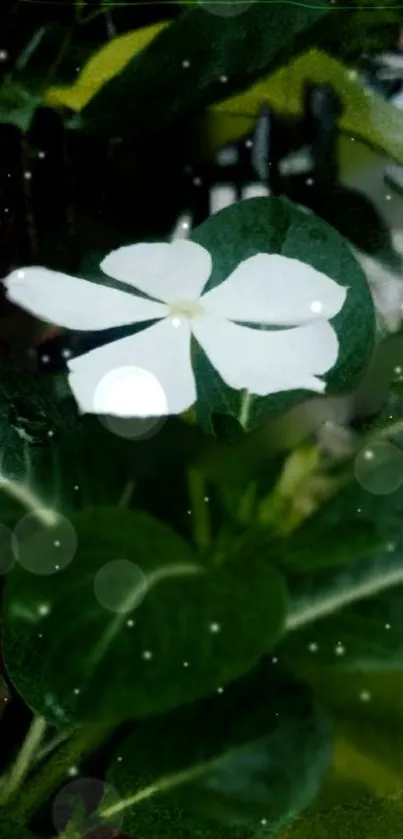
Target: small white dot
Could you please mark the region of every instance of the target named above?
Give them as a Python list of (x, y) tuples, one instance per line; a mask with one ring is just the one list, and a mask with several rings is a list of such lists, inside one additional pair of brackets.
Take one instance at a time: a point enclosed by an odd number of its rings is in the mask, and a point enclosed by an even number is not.
[(32, 177), (32, 172), (28, 170), (27, 169), (24, 173), (24, 177), (26, 180), (30, 180)]
[(211, 633), (217, 633), (220, 631), (221, 627), (219, 623), (216, 623), (214, 622), (210, 624), (209, 627)]
[(227, 83), (228, 81), (228, 76), (224, 75), (220, 76), (220, 81), (223, 83)]
[(310, 310), (314, 313), (319, 313), (323, 310), (323, 305), (321, 301), (316, 300), (312, 302), (310, 306)]
[(357, 71), (353, 70), (349, 70), (347, 74), (349, 79), (352, 80), (356, 80), (358, 75)]
[(386, 544), (386, 551), (389, 552), (394, 552), (396, 548), (396, 543), (392, 542), (390, 542)]
[(314, 181), (312, 178), (307, 178), (305, 182), (306, 184), (306, 185), (310, 186), (313, 185)]
[(223, 693), (224, 688), (222, 687), (218, 687), (217, 692), (221, 694)]
[(73, 691), (75, 695), (79, 695), (80, 691), (80, 689), (76, 688), (75, 687), (74, 691)]
[(318, 649), (318, 644), (314, 642), (311, 642), (308, 647), (311, 652), (316, 652)]
[(9, 208), (4, 208), (4, 213), (8, 213), (9, 212)]
[(385, 629), (389, 630), (391, 627), (392, 626), (388, 623), (385, 624)]
[(391, 200), (392, 196), (390, 194), (386, 194), (388, 195), (385, 195), (385, 199), (388, 201)]
[(38, 634), (39, 639), (40, 638), (43, 638), (43, 634), (39, 633), (41, 634)]
[(50, 608), (48, 604), (40, 604), (38, 608), (38, 614), (42, 616), (45, 616), (49, 614), (50, 610)]
[(75, 491), (78, 491), (79, 489), (79, 485), (75, 485), (74, 488)]
[(187, 514), (190, 515), (191, 515), (191, 510), (187, 510)]
[(38, 158), (40, 159), (44, 159), (46, 155), (45, 151), (42, 151), (42, 150), (38, 152)]
[(272, 659), (272, 663), (274, 664), (278, 663), (278, 659), (277, 657), (273, 657)]
[(117, 759), (118, 762), (122, 762), (122, 757), (120, 756), (118, 756)]
[(265, 825), (267, 825), (267, 819), (263, 818), (262, 818), (260, 823), (264, 826)]
[(148, 650), (145, 650), (142, 655), (145, 660), (150, 660), (152, 657), (152, 652)]
[(6, 50), (2, 49), (0, 51), (0, 61), (6, 61), (8, 58), (8, 53)]
[(355, 142), (355, 138), (353, 137), (349, 138), (351, 139), (351, 142)]
[(129, 619), (127, 622), (127, 626), (130, 628), (134, 626), (134, 622), (135, 623), (133, 619)]
[(336, 655), (344, 655), (345, 651), (345, 647), (340, 643), (338, 643), (335, 648), (335, 651)]
[(193, 178), (193, 184), (196, 186), (200, 186), (202, 183), (202, 179), (198, 176), (197, 176)]
[(184, 220), (181, 224), (182, 229), (187, 230), (191, 229), (190, 228), (190, 224), (189, 221)]
[(364, 451), (364, 458), (367, 460), (372, 460), (374, 457), (374, 453), (372, 450), (368, 449)]
[(60, 547), (60, 543), (61, 544), (59, 540), (55, 540), (54, 543), (55, 547)]
[(367, 702), (371, 700), (371, 695), (369, 691), (365, 690), (363, 690), (360, 694), (360, 700), (364, 702)]
[(62, 352), (62, 357), (66, 359), (70, 358), (72, 354), (71, 350), (67, 349), (64, 349)]
[(394, 373), (397, 375), (400, 375), (402, 372), (402, 368), (400, 366), (396, 366), (394, 369)]
[(60, 570), (60, 566), (59, 565), (55, 565), (54, 567), (56, 571)]
[(357, 512), (360, 513), (362, 512), (362, 509), (361, 508), (357, 508)]
[(190, 67), (190, 62), (189, 60), (185, 60), (183, 61), (182, 62), (182, 67), (186, 69)]
[(204, 500), (206, 503), (209, 502), (210, 499), (207, 495), (206, 497), (205, 495)]
[(50, 356), (46, 354), (45, 354), (41, 356), (41, 361), (45, 364), (49, 363), (50, 359)]
[(55, 431), (51, 430), (49, 431), (48, 432), (48, 436), (50, 437), (54, 436), (54, 432)]
[(189, 666), (189, 662), (185, 661), (184, 663), (183, 661), (183, 667), (187, 667), (186, 668)]
[(68, 769), (68, 775), (71, 777), (78, 775), (78, 768), (75, 766), (73, 766)]

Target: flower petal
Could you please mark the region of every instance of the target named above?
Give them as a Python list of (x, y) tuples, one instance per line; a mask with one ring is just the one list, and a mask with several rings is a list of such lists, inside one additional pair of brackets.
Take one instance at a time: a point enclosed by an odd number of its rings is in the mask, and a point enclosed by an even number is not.
[(318, 318), (332, 319), (341, 309), (346, 297), (347, 289), (306, 263), (277, 254), (270, 255), (261, 253), (241, 262), (229, 278), (203, 296), (201, 302), (208, 312), (224, 318), (247, 323), (260, 323), (272, 325), (296, 325), (310, 322)]
[(136, 334), (111, 343), (68, 361), (70, 385), (82, 413), (93, 413), (120, 416), (164, 416), (168, 414), (179, 414), (187, 410), (196, 400), (196, 387), (190, 359), (190, 326), (187, 320), (178, 328), (174, 327), (171, 319), (166, 319)]
[(212, 263), (210, 253), (201, 246), (189, 240), (175, 240), (170, 243), (139, 244), (123, 247), (111, 252), (101, 263), (100, 267), (106, 274), (115, 279), (128, 284), (157, 299), (169, 303), (181, 300), (198, 300), (211, 272)]
[(294, 389), (305, 389), (323, 393), (327, 384), (317, 376), (330, 370), (336, 362), (338, 353), (338, 341), (336, 333), (330, 324), (324, 320), (295, 328), (272, 331), (265, 331), (237, 325), (224, 319), (209, 317), (200, 317), (193, 320), (193, 333), (208, 357), (226, 384), (235, 389), (246, 389), (255, 395), (266, 395)]
[(164, 304), (146, 300), (124, 292), (103, 286), (81, 279), (40, 267), (29, 267), (13, 271), (4, 281), (8, 299), (40, 319), (73, 330), (94, 331), (164, 317), (168, 311)]

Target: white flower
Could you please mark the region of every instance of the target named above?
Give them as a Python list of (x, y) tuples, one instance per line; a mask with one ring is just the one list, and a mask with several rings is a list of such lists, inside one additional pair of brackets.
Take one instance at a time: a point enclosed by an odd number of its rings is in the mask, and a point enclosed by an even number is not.
[[(67, 361), (71, 388), (82, 412), (144, 417), (185, 412), (195, 403), (197, 396), (191, 357), (191, 337), (199, 343), (213, 366), (227, 385), (259, 396), (296, 389), (324, 392), (326, 384), (320, 377), (334, 366), (338, 355), (338, 337), (329, 322), (342, 308), (348, 290), (303, 262), (280, 255), (258, 254), (243, 261), (227, 279), (206, 294), (202, 293), (211, 273), (212, 261), (208, 251), (196, 243), (177, 239), (171, 243), (139, 244), (119, 248), (105, 257), (100, 266), (104, 274), (126, 285), (125, 291), (99, 285), (40, 267), (30, 267), (12, 272), (5, 280), (8, 298), (39, 318), (72, 330), (91, 331), (156, 320), (154, 324), (134, 334)], [(124, 405), (117, 394), (97, 405), (95, 395), (109, 380), (113, 372), (133, 369), (133, 365), (155, 380), (166, 398), (159, 401), (149, 389), (136, 396), (136, 407), (130, 407), (130, 379), (124, 387)], [(148, 296), (139, 297), (133, 293), (133, 288)], [(271, 330), (261, 329), (260, 325), (277, 327)]]

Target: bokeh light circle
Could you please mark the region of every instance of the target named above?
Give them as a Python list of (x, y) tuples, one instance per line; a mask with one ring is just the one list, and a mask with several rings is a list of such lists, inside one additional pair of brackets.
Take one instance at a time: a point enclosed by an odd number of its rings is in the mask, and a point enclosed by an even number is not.
[(117, 791), (110, 783), (94, 778), (77, 778), (64, 786), (55, 797), (52, 808), (52, 818), (54, 827), (59, 834), (64, 833), (72, 820), (79, 834), (84, 836), (92, 831), (108, 827), (119, 829), (123, 822), (123, 811), (118, 812), (104, 818), (101, 817), (100, 813), (118, 805), (121, 799)]
[(49, 575), (58, 573), (67, 567), (74, 558), (77, 548), (77, 537), (75, 529), (69, 520), (58, 513), (57, 520), (50, 526), (45, 523), (49, 511), (43, 510), (28, 514), (19, 521), (14, 529), (12, 536), (12, 548), (16, 561), (24, 568), (32, 573), (39, 575)]
[(403, 453), (394, 445), (386, 441), (377, 441), (366, 446), (356, 455), (354, 466), (355, 477), (362, 487), (369, 492), (376, 495), (387, 495), (397, 490), (403, 483)]
[(135, 366), (124, 366), (110, 371), (103, 377), (97, 386), (94, 396), (94, 411), (103, 425), (111, 432), (125, 439), (139, 440), (151, 436), (157, 432), (165, 422), (168, 411), (168, 405), (166, 395), (158, 379), (148, 371)]
[(99, 569), (94, 579), (94, 593), (99, 603), (106, 609), (114, 613), (125, 614), (130, 612), (138, 606), (144, 598), (147, 588), (147, 583), (145, 575), (139, 566), (125, 559), (119, 559), (108, 562)]

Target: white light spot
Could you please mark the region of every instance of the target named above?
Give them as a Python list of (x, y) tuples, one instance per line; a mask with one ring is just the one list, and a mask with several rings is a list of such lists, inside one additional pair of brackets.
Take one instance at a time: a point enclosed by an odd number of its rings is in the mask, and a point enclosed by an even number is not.
[(210, 624), (209, 627), (211, 633), (218, 633), (221, 629), (221, 627), (219, 623), (214, 622)]
[(222, 694), (224, 690), (224, 688), (222, 687), (218, 687), (217, 692), (220, 694)]
[(267, 820), (266, 818), (262, 818), (260, 823), (264, 826), (267, 825)]
[(79, 489), (79, 485), (75, 485), (74, 488), (75, 491), (78, 491)]
[(80, 694), (80, 690), (79, 688), (75, 688), (73, 692), (74, 692), (75, 695), (79, 695)]
[(38, 158), (42, 160), (46, 157), (46, 155), (45, 151), (41, 150), (38, 153)]
[(60, 566), (58, 565), (56, 565), (54, 566), (56, 571), (60, 570)]
[(77, 776), (79, 771), (78, 768), (75, 766), (70, 766), (68, 770), (68, 775), (71, 777)]
[(372, 450), (368, 449), (363, 452), (363, 455), (366, 460), (373, 460), (374, 456), (374, 452)]
[(340, 656), (345, 654), (345, 648), (340, 642), (336, 645), (335, 649), (335, 653)]
[(223, 83), (227, 83), (228, 81), (228, 76), (224, 75), (220, 76), (220, 81)]
[(122, 762), (123, 758), (120, 756), (118, 756), (117, 759), (118, 762)]
[(386, 544), (386, 551), (389, 552), (394, 552), (396, 549), (396, 543), (392, 542), (390, 542)]
[(248, 148), (252, 148), (253, 146), (253, 141), (250, 139), (249, 139), (245, 141), (245, 146)]
[(70, 358), (72, 354), (71, 350), (70, 350), (66, 348), (62, 352), (62, 357), (66, 359)]
[(308, 178), (307, 178), (305, 182), (307, 186), (312, 186), (314, 182), (314, 179), (310, 177)]
[(54, 432), (55, 431), (51, 430), (49, 431), (48, 432), (48, 436), (50, 437), (54, 436)]
[(110, 371), (102, 378), (97, 387), (94, 396), (94, 407), (95, 413), (102, 414), (118, 415), (122, 417), (144, 417), (164, 415), (167, 411), (167, 400), (163, 389), (155, 376), (142, 368), (127, 366)]
[(318, 650), (318, 644), (314, 642), (313, 642), (308, 645), (308, 649), (312, 652), (317, 652)]
[(186, 59), (182, 61), (182, 67), (186, 69), (190, 67), (190, 61)]
[(397, 365), (394, 369), (394, 373), (397, 375), (401, 375), (402, 371), (402, 367), (398, 366)]
[(40, 616), (44, 616), (48, 615), (50, 611), (50, 607), (49, 604), (40, 604), (38, 607), (38, 613)]
[(197, 176), (193, 178), (193, 183), (195, 186), (199, 186), (202, 184), (202, 180), (201, 177)]
[(191, 510), (187, 510), (187, 514), (190, 515), (191, 515), (192, 510), (191, 512)]
[(183, 661), (183, 667), (187, 668), (189, 666), (189, 662), (185, 661), (184, 663)]
[(312, 302), (310, 306), (310, 310), (314, 313), (319, 313), (323, 310), (323, 305), (321, 301), (316, 300)]
[(0, 52), (0, 61), (6, 61), (8, 58), (8, 54), (7, 50), (3, 49), (1, 49)]
[(391, 628), (391, 625), (388, 623), (385, 624), (385, 629), (388, 630)]
[(45, 354), (41, 356), (41, 361), (45, 364), (49, 363), (50, 359), (50, 356), (46, 354)]
[(31, 180), (32, 176), (32, 172), (28, 170), (27, 169), (24, 173), (24, 178), (27, 180)]
[(272, 659), (272, 663), (274, 664), (278, 663), (278, 659), (277, 657), (273, 657)]
[(208, 496), (205, 496), (204, 499), (205, 502), (208, 503), (210, 499)]
[(362, 690), (360, 694), (360, 700), (364, 702), (367, 702), (371, 700), (371, 694), (369, 691), (365, 690)]
[(146, 660), (150, 660), (152, 657), (152, 652), (148, 650), (147, 650), (143, 652), (142, 657)]
[(387, 194), (386, 193), (385, 198), (387, 201), (391, 200), (392, 196), (390, 194)]
[(134, 626), (135, 622), (133, 619), (129, 619), (127, 622), (127, 626), (130, 628), (132, 628)]

